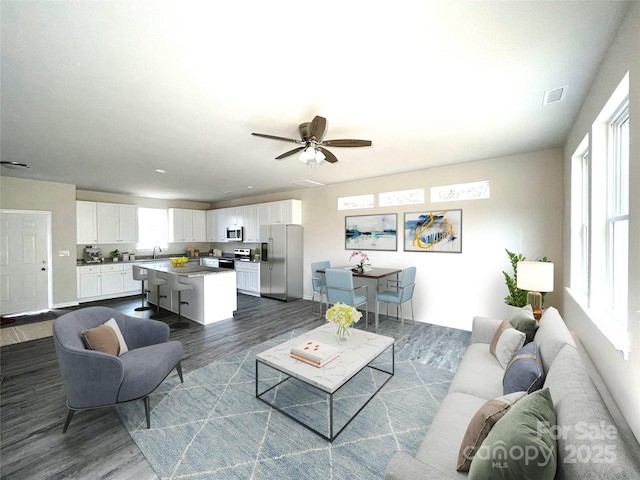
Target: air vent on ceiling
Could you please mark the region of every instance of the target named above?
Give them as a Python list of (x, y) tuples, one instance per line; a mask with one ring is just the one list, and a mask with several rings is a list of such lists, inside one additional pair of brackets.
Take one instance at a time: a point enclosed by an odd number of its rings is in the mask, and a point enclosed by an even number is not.
[(291, 182), (293, 184), (304, 187), (312, 187), (325, 186), (323, 185), (325, 184), (306, 179), (302, 179), (304, 180), (300, 180)]
[(564, 100), (568, 86), (558, 87), (559, 88), (550, 89), (544, 92), (543, 105), (546, 105), (559, 102)]

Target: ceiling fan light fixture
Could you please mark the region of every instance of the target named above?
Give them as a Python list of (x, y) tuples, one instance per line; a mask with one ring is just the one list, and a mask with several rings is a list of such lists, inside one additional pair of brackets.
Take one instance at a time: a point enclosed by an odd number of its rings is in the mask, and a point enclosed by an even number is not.
[(326, 157), (321, 150), (317, 150), (315, 154), (315, 160), (318, 165), (319, 165), (325, 161)]

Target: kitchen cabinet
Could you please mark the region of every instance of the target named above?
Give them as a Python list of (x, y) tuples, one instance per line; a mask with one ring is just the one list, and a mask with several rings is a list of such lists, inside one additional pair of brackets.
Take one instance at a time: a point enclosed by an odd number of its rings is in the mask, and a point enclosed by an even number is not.
[(203, 266), (219, 268), (219, 260), (218, 258), (208, 257), (203, 257), (205, 258), (201, 258), (200, 262)]
[(226, 242), (226, 229), (228, 225), (228, 219), (229, 213), (228, 209), (221, 209), (217, 211), (218, 213), (218, 242)]
[(290, 200), (286, 200), (261, 204), (258, 205), (258, 209), (259, 225), (276, 224), (280, 223), (289, 224), (302, 224), (301, 213), (301, 201), (292, 199)]
[(219, 242), (218, 227), (218, 210), (210, 210), (206, 212), (206, 226), (207, 232), (206, 237), (208, 242)]
[(256, 296), (260, 296), (260, 264), (252, 262), (243, 262), (237, 261), (235, 263), (237, 290), (241, 293)]
[(97, 297), (101, 295), (101, 279), (100, 266), (83, 266), (78, 268), (78, 299), (82, 298)]
[(243, 215), (244, 237), (244, 242), (259, 242), (259, 228), (258, 209), (258, 205), (248, 205), (243, 207)]
[(98, 242), (97, 229), (97, 207), (96, 202), (82, 201), (76, 201), (76, 208), (77, 240), (77, 244), (89, 245), (93, 245)]
[(98, 243), (104, 244), (123, 243), (135, 243), (137, 240), (137, 207), (133, 205), (129, 205), (105, 203), (97, 202), (97, 235)]
[(192, 210), (192, 242), (207, 242), (206, 221), (206, 211), (202, 210)]
[(78, 275), (78, 298), (80, 302), (101, 299), (115, 298), (126, 295), (138, 294), (141, 290), (141, 286), (140, 282), (133, 279), (132, 268), (134, 264), (110, 264), (79, 266), (77, 271)]
[(171, 208), (169, 211), (169, 242), (203, 242), (207, 241), (206, 229), (206, 212), (202, 210), (195, 210)]

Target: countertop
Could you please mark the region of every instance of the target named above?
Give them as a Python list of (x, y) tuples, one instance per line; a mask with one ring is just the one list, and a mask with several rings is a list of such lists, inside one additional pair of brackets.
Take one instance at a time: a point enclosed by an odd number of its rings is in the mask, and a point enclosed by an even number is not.
[[(155, 263), (168, 263), (170, 258), (182, 257), (182, 255), (177, 254), (161, 257), (154, 259), (151, 257), (138, 257), (134, 260), (123, 261), (121, 260), (114, 262), (110, 259), (106, 259), (102, 262), (91, 263), (87, 263), (82, 260), (77, 260), (77, 266), (103, 265), (110, 264), (126, 264)], [(196, 257), (187, 257), (192, 265), (193, 265), (201, 259), (219, 259), (223, 258), (227, 259), (233, 257), (219, 257), (204, 255)], [(260, 263), (260, 261), (252, 260), (250, 261), (242, 261), (242, 263)]]
[(174, 267), (164, 262), (156, 262), (145, 265), (145, 269), (151, 269), (160, 272), (177, 274), (178, 275), (188, 277), (195, 277), (216, 274), (222, 274), (234, 272), (234, 270), (222, 268), (202, 266), (197, 264), (187, 264), (181, 267)]

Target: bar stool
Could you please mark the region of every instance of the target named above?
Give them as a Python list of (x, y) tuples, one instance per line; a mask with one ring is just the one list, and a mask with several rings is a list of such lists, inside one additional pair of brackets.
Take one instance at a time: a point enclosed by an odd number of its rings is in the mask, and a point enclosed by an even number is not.
[(149, 269), (147, 270), (148, 282), (150, 286), (157, 286), (157, 298), (156, 315), (160, 315), (160, 298), (167, 298), (167, 295), (160, 295), (160, 286), (167, 284), (167, 279), (158, 277), (156, 270)]
[(179, 276), (175, 274), (168, 275), (168, 286), (170, 290), (178, 292), (178, 321), (170, 324), (170, 328), (181, 329), (188, 328), (190, 323), (182, 321), (181, 312), (181, 305), (189, 305), (189, 303), (181, 300), (181, 292), (188, 290), (193, 290), (193, 285), (179, 282), (178, 279)]
[(137, 265), (132, 266), (133, 279), (141, 282), (142, 288), (142, 295), (141, 299), (142, 303), (140, 307), (133, 309), (136, 311), (146, 311), (152, 308), (147, 304), (145, 307), (145, 301), (146, 295), (149, 291), (147, 288), (146, 290), (144, 282), (148, 280), (148, 276), (146, 273), (142, 273), (143, 269)]

